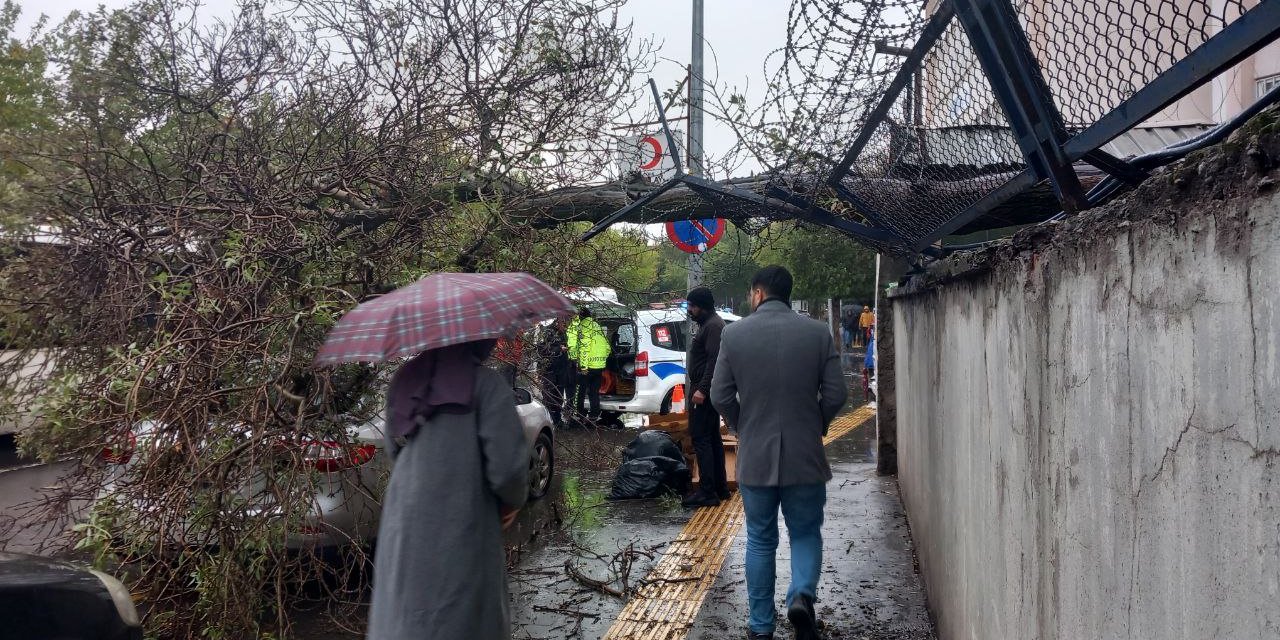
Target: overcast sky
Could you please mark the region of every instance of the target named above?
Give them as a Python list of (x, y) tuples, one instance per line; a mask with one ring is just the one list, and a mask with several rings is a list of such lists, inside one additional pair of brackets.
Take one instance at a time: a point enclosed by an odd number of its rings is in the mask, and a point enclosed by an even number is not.
[[(722, 86), (751, 87), (748, 97), (757, 96), (764, 85), (763, 64), (767, 55), (785, 43), (786, 18), (791, 0), (705, 0), (706, 71), (708, 80)], [(691, 51), (691, 0), (630, 0), (624, 11), (624, 20), (633, 21), (636, 37), (652, 37), (660, 46), (660, 60), (653, 74), (661, 89), (673, 88), (684, 75)], [(130, 4), (125, 0), (19, 0), (23, 15), (18, 27), (19, 34), (25, 32), (43, 12), (55, 23), (74, 10), (92, 10), (100, 5), (117, 8)], [(734, 144), (733, 135), (727, 128), (707, 118), (704, 146), (711, 157), (725, 154)], [(234, 9), (235, 0), (208, 0), (205, 4), (210, 15), (227, 15)], [(740, 172), (750, 172), (755, 166), (741, 167)]]

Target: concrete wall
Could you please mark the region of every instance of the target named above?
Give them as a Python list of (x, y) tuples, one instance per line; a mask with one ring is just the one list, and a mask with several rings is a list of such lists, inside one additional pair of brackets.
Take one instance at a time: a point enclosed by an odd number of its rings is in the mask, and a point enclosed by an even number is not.
[(942, 639), (1280, 639), (1280, 195), (1277, 191), (1280, 137), (1271, 135), (1239, 140), (1152, 179), (1130, 198), (1048, 230), (1034, 230), (1001, 247), (941, 265), (909, 284), (894, 300), (899, 480), (931, 605)]

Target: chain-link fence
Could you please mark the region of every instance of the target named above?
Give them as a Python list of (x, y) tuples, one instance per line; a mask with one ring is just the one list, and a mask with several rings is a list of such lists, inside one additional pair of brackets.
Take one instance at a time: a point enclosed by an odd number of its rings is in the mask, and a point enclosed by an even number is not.
[[(1023, 198), (1040, 209), (1017, 218), (1016, 223), (1042, 220), (1064, 210), (1085, 208), (1098, 202), (1097, 193), (1085, 193), (1109, 176), (1131, 183), (1143, 179), (1144, 169), (1112, 156), (1101, 147), (1112, 138), (1146, 121), (1179, 123), (1183, 136), (1202, 132), (1234, 114), (1229, 104), (1207, 84), (1280, 34), (1280, 2), (1236, 0), (945, 0), (929, 4), (930, 21), (911, 50), (898, 52), (905, 62), (876, 104), (868, 108), (858, 136), (830, 176), (829, 185), (871, 226), (888, 230), (901, 240), (898, 253), (917, 253), (968, 223)], [(1043, 191), (1055, 196), (1046, 210)]]
[(910, 246), (974, 204), (981, 197), (1027, 167), (995, 97), (958, 21), (952, 21), (925, 55), (920, 68), (902, 88), (883, 117), (865, 124), (868, 136), (847, 173), (838, 179), (862, 216), (892, 232)]
[[(772, 169), (762, 177), (714, 184), (680, 175), (660, 194), (647, 196), (624, 212), (630, 221), (649, 221), (678, 214), (673, 208), (684, 207), (693, 216), (727, 218), (750, 231), (778, 219), (798, 219), (835, 228), (882, 252), (904, 255), (936, 253), (939, 239), (956, 232), (1029, 223), (1093, 206), (1146, 177), (1147, 171), (1192, 149), (1181, 137), (1207, 143), (1259, 105), (1241, 97), (1250, 87), (1230, 87), (1234, 67), (1280, 36), (1280, 0), (793, 0), (783, 62), (775, 68), (765, 110), (777, 117), (759, 127), (771, 156), (760, 161)], [(1138, 157), (1116, 158), (1109, 141), (1160, 122), (1169, 123), (1155, 139), (1166, 145), (1171, 135), (1178, 154), (1138, 146)], [(1280, 101), (1280, 91), (1263, 98)]]
[[(1082, 129), (1095, 122), (1244, 14), (1253, 3), (1240, 0), (1079, 0), (1063, 1), (1017, 0), (1012, 4), (1051, 93), (1069, 129)], [(1194, 113), (1194, 119), (1210, 119), (1213, 113)]]

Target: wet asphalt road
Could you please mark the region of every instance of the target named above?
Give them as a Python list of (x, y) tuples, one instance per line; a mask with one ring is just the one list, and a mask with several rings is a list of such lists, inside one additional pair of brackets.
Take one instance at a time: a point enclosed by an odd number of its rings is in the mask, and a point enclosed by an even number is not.
[(46, 523), (34, 507), (44, 493), (55, 489), (75, 467), (70, 463), (47, 465), (36, 464), (19, 456), (12, 436), (0, 436), (0, 550), (36, 554), (47, 554), (59, 544), (69, 523), (65, 521)]
[[(835, 478), (830, 485), (824, 530), (824, 567), (817, 608), (829, 640), (932, 640), (934, 636), (914, 558), (909, 531), (894, 479), (876, 476), (874, 460), (874, 424), (870, 422), (827, 447)], [(610, 577), (609, 560), (622, 549), (653, 550), (652, 559), (640, 555), (631, 568), (631, 581), (641, 578), (661, 556), (661, 546), (677, 536), (690, 515), (676, 505), (654, 501), (607, 503), (598, 509), (600, 517), (584, 527), (570, 522), (535, 550), (525, 553), (519, 566), (512, 572), (513, 639), (599, 638), (610, 628), (624, 604), (622, 600), (584, 587), (565, 573), (564, 562), (571, 561), (593, 580)], [(736, 640), (746, 635), (746, 597), (744, 573), (745, 529), (739, 533), (688, 638), (702, 640)], [(780, 612), (789, 574), (787, 540), (783, 534), (778, 557), (778, 606)], [(606, 491), (611, 474), (588, 474), (594, 490)], [(779, 624), (778, 638), (791, 637), (785, 621)]]

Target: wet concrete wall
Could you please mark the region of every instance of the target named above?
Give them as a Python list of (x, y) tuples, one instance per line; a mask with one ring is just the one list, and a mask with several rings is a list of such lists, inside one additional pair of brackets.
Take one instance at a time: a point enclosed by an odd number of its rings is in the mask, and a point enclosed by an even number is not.
[(1171, 640), (1280, 638), (1280, 195), (1280, 135), (1253, 132), (1159, 174), (1126, 199), (1051, 228), (1026, 231), (1011, 242), (937, 266), (899, 291), (894, 301), (899, 480), (932, 610), (943, 640), (1122, 638)]

